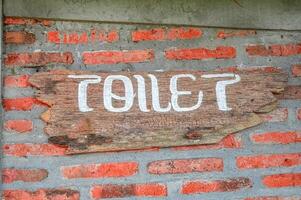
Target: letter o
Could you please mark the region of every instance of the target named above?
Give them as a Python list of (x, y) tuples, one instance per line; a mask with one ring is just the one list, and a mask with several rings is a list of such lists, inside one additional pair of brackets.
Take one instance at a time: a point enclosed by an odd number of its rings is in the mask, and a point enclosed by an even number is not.
[[(134, 97), (133, 86), (131, 81), (128, 77), (121, 75), (110, 75), (105, 79), (104, 83), (103, 94), (104, 107), (109, 111), (114, 112), (125, 112), (129, 110), (132, 106), (133, 105)], [(113, 93), (112, 92), (112, 84), (114, 80), (119, 80), (123, 82), (125, 90), (125, 94), (123, 98), (123, 96), (119, 96)], [(117, 100), (121, 100), (125, 101), (125, 103), (123, 107), (117, 108), (113, 107), (112, 102), (112, 98), (113, 98)]]

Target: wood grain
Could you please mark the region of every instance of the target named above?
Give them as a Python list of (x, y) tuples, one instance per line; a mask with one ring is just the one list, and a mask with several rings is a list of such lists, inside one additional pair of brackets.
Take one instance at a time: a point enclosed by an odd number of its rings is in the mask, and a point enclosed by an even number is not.
[[(232, 109), (231, 111), (222, 111), (218, 109), (215, 91), (216, 81), (229, 80), (229, 78), (219, 78), (205, 79), (201, 75), (221, 73), (221, 71), (206, 72), (198, 71), (135, 72), (97, 72), (64, 70), (36, 73), (30, 79), (30, 83), (38, 89), (36, 95), (39, 100), (51, 106), (41, 117), (46, 123), (45, 131), (49, 136), (49, 142), (56, 144), (68, 146), (68, 154), (78, 153), (112, 151), (138, 149), (152, 147), (165, 147), (186, 145), (209, 144), (218, 142), (225, 136), (262, 123), (258, 113), (267, 113), (277, 108), (277, 99), (273, 96), (283, 91), (287, 81), (287, 75), (280, 71), (267, 72), (259, 68), (251, 68), (249, 69), (238, 69), (233, 72), (241, 77), (241, 81), (226, 87), (227, 103)], [(135, 94), (137, 91), (137, 82), (132, 75), (141, 75), (145, 78), (147, 107), (151, 112), (141, 112), (135, 95), (133, 106), (129, 111), (120, 113), (109, 112), (103, 106), (103, 84), (106, 77), (113, 74), (127, 76), (132, 82)], [(184, 95), (179, 97), (179, 106), (188, 107), (196, 104), (198, 97), (198, 91), (203, 90), (203, 103), (197, 110), (186, 112), (177, 112), (172, 109), (168, 112), (163, 113), (155, 112), (152, 107), (152, 98), (151, 85), (148, 74), (157, 76), (160, 94), (159, 99), (162, 107), (166, 107), (170, 100), (171, 94), (169, 88), (171, 77), (178, 74), (193, 74), (196, 78), (195, 82), (188, 78), (182, 78), (178, 80), (178, 91), (191, 91), (192, 95)], [(77, 96), (79, 80), (67, 77), (71, 75), (97, 75), (101, 77), (101, 82), (97, 84), (89, 84), (88, 89), (88, 105), (95, 110), (88, 112), (80, 112), (78, 108)], [(120, 96), (124, 96), (124, 84), (120, 81), (114, 81), (112, 91)], [(122, 107), (124, 102), (115, 100), (112, 104), (116, 107)]]

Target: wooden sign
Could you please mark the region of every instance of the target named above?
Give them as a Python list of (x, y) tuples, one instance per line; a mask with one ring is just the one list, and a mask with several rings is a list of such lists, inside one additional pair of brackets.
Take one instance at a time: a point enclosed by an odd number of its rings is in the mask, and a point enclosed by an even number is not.
[(30, 78), (31, 84), (39, 89), (37, 93), (37, 98), (50, 106), (49, 110), (42, 115), (42, 119), (47, 122), (45, 130), (49, 137), (50, 143), (68, 146), (68, 154), (89, 152), (125, 150), (152, 147), (162, 147), (203, 144), (216, 143), (229, 134), (260, 124), (263, 120), (256, 114), (270, 112), (277, 107), (277, 99), (272, 95), (283, 91), (288, 76), (280, 71), (267, 72), (263, 69), (252, 69), (246, 70), (237, 70), (230, 72), (216, 71), (212, 72), (190, 71), (142, 72), (114, 72), (108, 73), (81, 71), (56, 71), (37, 73)]

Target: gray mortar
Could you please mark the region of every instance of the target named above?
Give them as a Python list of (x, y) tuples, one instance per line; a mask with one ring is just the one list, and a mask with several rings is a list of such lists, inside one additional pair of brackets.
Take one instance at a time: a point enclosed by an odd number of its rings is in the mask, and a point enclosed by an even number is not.
[[(255, 196), (282, 195), (288, 196), (301, 194), (301, 187), (266, 189), (261, 182), (261, 176), (271, 174), (301, 172), (301, 166), (277, 168), (241, 170), (237, 171), (235, 163), (235, 157), (241, 155), (250, 155), (276, 153), (291, 153), (300, 152), (301, 144), (277, 145), (266, 145), (252, 144), (249, 138), (251, 134), (272, 131), (301, 130), (301, 123), (296, 118), (295, 109), (301, 107), (301, 100), (284, 100), (280, 102), (280, 107), (287, 107), (289, 111), (288, 122), (266, 123), (239, 133), (242, 137), (243, 149), (237, 149), (174, 151), (166, 147), (157, 152), (127, 152), (99, 153), (69, 156), (35, 156), (21, 157), (3, 156), (2, 167), (31, 168), (46, 168), (49, 172), (49, 177), (38, 183), (24, 183), (20, 181), (2, 185), (2, 189), (22, 189), (35, 190), (41, 188), (56, 188), (61, 187), (72, 188), (80, 191), (82, 200), (89, 199), (90, 186), (94, 184), (105, 184), (109, 183), (118, 184), (158, 182), (168, 184), (168, 197), (160, 199), (185, 199), (189, 200), (202, 199), (238, 199)], [(38, 41), (32, 45), (5, 45), (5, 53), (14, 52), (31, 52), (38, 49), (44, 51), (69, 51), (73, 53), (75, 62), (69, 66), (56, 65), (37, 68), (20, 68), (11, 69), (3, 68), (3, 75), (30, 74), (35, 73), (37, 69), (44, 71), (49, 69), (60, 68), (101, 71), (99, 70), (114, 71), (125, 69), (153, 71), (161, 69), (166, 70), (182, 69), (211, 70), (223, 66), (232, 66), (237, 65), (242, 67), (257, 66), (278, 66), (289, 73), (292, 64), (301, 63), (301, 56), (277, 57), (248, 57), (245, 51), (246, 44), (278, 44), (297, 43), (301, 41), (301, 32), (285, 31), (257, 31), (257, 35), (253, 35), (243, 38), (215, 39), (217, 29), (203, 28), (204, 34), (200, 39), (190, 40), (164, 41), (148, 41), (137, 43), (130, 42), (130, 31), (137, 29), (159, 27), (146, 25), (126, 25), (95, 23), (61, 22), (57, 22), (50, 27), (44, 27), (39, 25), (29, 26), (6, 26), (4, 30), (24, 30), (35, 33)], [(67, 179), (62, 178), (60, 171), (60, 166), (113, 162), (122, 162), (125, 161), (139, 161), (139, 172), (134, 176), (123, 178)], [(152, 175), (147, 173), (147, 164), (154, 160), (216, 157), (224, 159), (224, 172), (196, 173), (161, 175)], [(155, 62), (111, 65), (87, 66), (81, 63), (81, 56), (82, 51), (113, 50), (127, 50), (130, 49), (155, 49)], [(120, 31), (120, 41), (113, 43), (105, 43), (82, 45), (60, 45), (47, 43), (45, 39), (47, 31), (58, 29), (62, 31), (89, 31), (91, 27), (107, 29), (114, 28)], [(253, 182), (253, 187), (244, 189), (234, 192), (197, 194), (193, 195), (179, 195), (180, 185), (185, 181), (198, 179), (211, 180), (230, 178), (234, 177), (249, 177)], [(199, 47), (214, 48), (221, 45), (234, 46), (237, 50), (237, 58), (226, 60), (217, 60), (169, 61), (165, 60), (163, 50), (171, 47), (186, 48)], [(4, 112), (4, 119), (31, 119), (34, 123), (34, 128), (32, 132), (25, 135), (3, 132), (3, 143), (47, 143), (47, 137), (43, 132), (44, 123), (38, 117), (45, 109), (37, 106), (33, 110), (20, 112), (14, 111)], [(30, 96), (34, 93), (34, 89), (30, 88), (24, 89), (4, 88), (4, 98), (10, 98)], [(301, 78), (293, 78), (290, 74), (289, 84), (296, 85), (301, 85)], [(155, 198), (140, 198), (131, 197), (122, 199), (157, 199)]]

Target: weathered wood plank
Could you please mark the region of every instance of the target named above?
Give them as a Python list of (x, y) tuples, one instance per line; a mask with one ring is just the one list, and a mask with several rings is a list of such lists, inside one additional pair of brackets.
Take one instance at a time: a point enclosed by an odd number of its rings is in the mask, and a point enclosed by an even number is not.
[(30, 80), (31, 84), (39, 89), (37, 93), (37, 98), (51, 107), (41, 117), (47, 124), (45, 130), (49, 136), (49, 142), (68, 146), (69, 153), (79, 153), (101, 151), (110, 151), (147, 148), (216, 143), (229, 134), (260, 124), (262, 121), (256, 113), (268, 113), (277, 107), (277, 99), (272, 95), (283, 91), (287, 80), (287, 75), (281, 71), (267, 72), (260, 69), (239, 69), (234, 72), (173, 71), (161, 72), (115, 72), (107, 73), (103, 72), (73, 71), (64, 70), (39, 73), (32, 76)]

